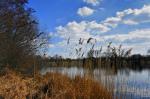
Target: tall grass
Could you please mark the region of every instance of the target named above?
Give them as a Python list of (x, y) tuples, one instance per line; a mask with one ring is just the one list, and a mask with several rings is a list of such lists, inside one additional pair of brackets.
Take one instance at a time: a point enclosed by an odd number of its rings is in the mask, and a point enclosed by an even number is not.
[(34, 78), (25, 76), (9, 70), (6, 74), (0, 77), (0, 96), (6, 99), (112, 99), (112, 93), (110, 92), (97, 82), (89, 78), (85, 77), (81, 78), (82, 77), (77, 76), (73, 79), (71, 79), (65, 75), (63, 75), (56, 73), (49, 73), (43, 76), (41, 75), (37, 75), (35, 79)]

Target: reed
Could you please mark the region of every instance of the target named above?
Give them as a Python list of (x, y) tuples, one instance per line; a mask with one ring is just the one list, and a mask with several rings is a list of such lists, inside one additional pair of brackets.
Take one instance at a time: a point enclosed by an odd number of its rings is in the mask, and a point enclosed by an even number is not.
[(2, 98), (11, 99), (112, 99), (112, 93), (110, 92), (106, 89), (102, 85), (95, 81), (90, 78), (84, 77), (83, 78), (78, 76), (72, 79), (66, 76), (67, 75), (62, 75), (58, 73), (49, 73), (43, 76), (41, 75), (36, 75), (36, 78), (29, 77), (16, 73), (18, 72), (11, 71), (9, 70), (6, 74), (0, 77), (0, 95)]

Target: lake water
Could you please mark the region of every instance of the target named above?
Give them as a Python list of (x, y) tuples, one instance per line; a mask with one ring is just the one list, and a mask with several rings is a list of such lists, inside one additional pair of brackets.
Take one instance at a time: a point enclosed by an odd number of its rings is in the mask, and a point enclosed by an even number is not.
[[(114, 92), (114, 98), (118, 97), (119, 99), (121, 95), (121, 98), (126, 99), (150, 99), (150, 70), (134, 71), (129, 69), (117, 70), (101, 69), (95, 69), (91, 70), (82, 68), (72, 67), (68, 68), (64, 67), (51, 67), (47, 68), (43, 68), (41, 71), (41, 74), (45, 74), (48, 72), (56, 72), (68, 75), (69, 77), (73, 78), (78, 75), (79, 76), (83, 77), (84, 76), (92, 77), (95, 80), (101, 83), (109, 89), (113, 89)], [(113, 88), (112, 87), (113, 85)]]

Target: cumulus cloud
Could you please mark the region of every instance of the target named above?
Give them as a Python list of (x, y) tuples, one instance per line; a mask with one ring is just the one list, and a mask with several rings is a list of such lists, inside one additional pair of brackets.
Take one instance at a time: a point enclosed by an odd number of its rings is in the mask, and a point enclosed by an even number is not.
[[(141, 23), (150, 22), (150, 12), (149, 8), (150, 10), (150, 5), (144, 5), (142, 8), (138, 9), (127, 9), (116, 13), (116, 16), (113, 17), (109, 17), (104, 20), (105, 21), (100, 22), (100, 23), (103, 27), (104, 25), (106, 29), (107, 26), (107, 29), (108, 30), (104, 32), (108, 32), (109, 29), (108, 28), (114, 28), (118, 26), (120, 24), (133, 25), (137, 25)], [(83, 11), (78, 11), (78, 15), (80, 12), (80, 15), (83, 16), (89, 15), (86, 13), (87, 14), (83, 13), (85, 14), (82, 13), (81, 15), (81, 12), (85, 12)], [(141, 15), (143, 18), (144, 19), (139, 18)]]
[[(124, 20), (125, 24), (136, 24), (140, 23), (145, 22), (148, 20), (149, 20), (150, 16), (150, 5), (144, 5), (142, 8), (138, 9), (129, 9), (119, 12), (116, 13), (117, 16), (115, 17), (122, 18), (120, 19)], [(138, 18), (140, 17), (138, 16), (142, 16), (144, 18), (142, 20)], [(133, 19), (129, 19), (127, 18), (126, 20), (126, 16), (127, 17), (130, 16), (128, 17)]]
[[(74, 49), (81, 47), (78, 43), (79, 43), (80, 38), (84, 41), (82, 45), (83, 46), (85, 47), (81, 50), (84, 50), (85, 53), (91, 46), (92, 45), (87, 45), (87, 41), (89, 38), (93, 38), (97, 40), (98, 41), (103, 40), (94, 34), (91, 33), (94, 32), (99, 32), (97, 33), (102, 34), (110, 29), (106, 27), (106, 26), (96, 22), (97, 21), (90, 21), (92, 22), (84, 21), (78, 22), (74, 21), (72, 22), (70, 22), (64, 26), (60, 26), (56, 27), (56, 30), (55, 35), (56, 33), (58, 37), (62, 39), (63, 40), (59, 42), (54, 46), (57, 47), (62, 48), (60, 49), (64, 52), (66, 52), (67, 50), (68, 54), (74, 51), (76, 50)], [(69, 40), (69, 44), (67, 44), (68, 38)], [(75, 56), (77, 55), (72, 55), (76, 53), (75, 52), (71, 55)], [(92, 41), (95, 42), (95, 40)]]
[(120, 34), (114, 34), (101, 36), (100, 38), (103, 38), (103, 41), (100, 42), (110, 41), (114, 42), (115, 46), (116, 45), (122, 44), (124, 48), (131, 48), (133, 49), (132, 53), (133, 51), (133, 54), (141, 53), (142, 54), (146, 54), (148, 49), (150, 48), (150, 28), (146, 29), (139, 29), (132, 31), (128, 33)]
[(116, 41), (124, 43), (125, 41), (129, 41), (136, 40), (137, 43), (139, 43), (138, 40), (143, 40), (145, 43), (145, 41), (149, 41), (150, 43), (150, 29), (140, 29), (142, 30), (137, 30), (129, 32), (130, 33), (121, 34), (117, 34), (104, 36), (105, 41), (106, 40), (113, 39), (111, 40), (116, 40)]
[(99, 4), (101, 0), (82, 0), (85, 2), (89, 4), (93, 4), (91, 5), (95, 6)]
[(79, 8), (77, 12), (78, 15), (83, 16), (89, 16), (93, 14), (94, 12), (94, 10), (90, 8), (85, 6), (86, 7)]
[[(141, 23), (150, 22), (150, 5), (144, 5), (142, 8), (138, 9), (127, 9), (123, 11), (117, 12), (115, 17), (109, 17), (101, 23), (105, 24), (107, 26), (109, 26), (113, 28), (117, 27), (119, 24), (133, 25), (137, 25)], [(143, 17), (142, 19), (139, 17)]]
[(75, 21), (72, 22), (70, 22), (65, 26), (60, 26), (56, 28), (57, 34), (59, 34), (60, 37), (65, 38), (71, 37), (73, 39), (78, 39), (80, 38), (87, 39), (91, 37), (93, 37), (93, 36), (92, 32), (96, 32), (100, 34), (106, 32), (110, 30), (111, 29), (106, 26), (102, 24), (98, 23), (95, 21), (87, 22), (89, 21), (82, 21), (78, 23)]
[(129, 9), (119, 12), (117, 12), (117, 16), (119, 17), (123, 17), (127, 15), (131, 15), (130, 14), (137, 16), (138, 15), (144, 14), (148, 14), (150, 17), (150, 5), (145, 5), (140, 9)]
[(53, 44), (48, 44), (48, 47), (51, 48), (55, 47), (55, 45)]
[[(137, 25), (143, 22), (147, 22), (149, 19), (148, 20), (143, 18), (144, 19), (139, 20), (135, 18), (137, 17), (134, 16), (146, 15), (144, 16), (150, 17), (150, 11), (148, 10), (150, 7), (150, 5), (146, 5), (148, 6), (144, 6), (140, 9), (129, 9), (122, 11), (116, 13), (116, 16), (107, 18), (103, 21), (99, 22), (93, 21), (83, 21), (79, 22), (73, 21), (75, 22), (70, 22), (65, 26), (60, 26), (56, 28), (57, 34), (63, 38), (67, 38), (70, 37), (78, 39), (82, 37), (85, 39), (88, 39), (90, 37), (94, 37), (101, 41), (102, 39), (97, 36), (97, 35), (101, 35), (101, 33), (105, 33), (106, 32), (111, 31), (111, 29), (116, 27), (120, 24), (135, 25)], [(149, 31), (147, 30), (143, 30), (145, 31), (137, 31), (133, 33), (123, 34), (118, 34), (110, 36), (106, 36), (102, 38), (116, 39), (114, 40), (121, 39), (118, 41), (123, 41), (130, 38), (137, 38), (141, 39), (140, 38), (145, 36), (146, 38), (150, 36), (143, 35), (146, 33), (149, 34)], [(139, 35), (140, 32), (141, 33), (139, 37), (136, 36)], [(131, 15), (130, 16), (130, 17), (127, 16)], [(95, 34), (93, 33), (96, 33), (96, 36)]]
[[(150, 13), (149, 8), (150, 10), (150, 5), (146, 5), (139, 9), (128, 9), (123, 11), (117, 12), (115, 17), (109, 17), (105, 19), (106, 20), (100, 22), (92, 21), (87, 21), (75, 22), (77, 21), (70, 22), (66, 25), (64, 26), (60, 26), (56, 28), (57, 35), (58, 34), (63, 38), (69, 37), (78, 38), (82, 37), (86, 39), (94, 35), (96, 37), (93, 33), (97, 33), (97, 35), (101, 35), (99, 34), (107, 32), (111, 30), (111, 28), (114, 28), (120, 24), (137, 25), (140, 23), (136, 20), (134, 20), (134, 16), (145, 15), (149, 16), (150, 18)], [(125, 37), (126, 38), (130, 38), (132, 37), (137, 38), (137, 34), (138, 36), (140, 32), (141, 33), (139, 37), (143, 37), (143, 35), (146, 36), (145, 33), (149, 34), (149, 30), (145, 30), (143, 31), (137, 31), (133, 33), (124, 34), (120, 34), (114, 35), (115, 38), (115, 36), (119, 36), (120, 39), (121, 37), (123, 41)], [(144, 18), (139, 21), (145, 22), (148, 20), (145, 20)], [(109, 36), (109, 38), (113, 38), (113, 36), (111, 36)], [(127, 18), (124, 18), (128, 16), (129, 15), (131, 16)]]
[(121, 20), (121, 18), (117, 17), (111, 17), (107, 18), (106, 20), (104, 20), (103, 24), (107, 25), (105, 26), (116, 27)]
[[(136, 52), (140, 51), (137, 49), (140, 49), (141, 53), (146, 52), (146, 51), (148, 48), (150, 43), (147, 42), (150, 42), (150, 28), (148, 29), (139, 29), (122, 34), (109, 34), (109, 35), (105, 32), (111, 31), (111, 29), (116, 27), (120, 24), (133, 25), (138, 25), (141, 23), (150, 22), (150, 5), (146, 5), (141, 8), (137, 9), (129, 9), (118, 12), (117, 12), (115, 16), (106, 18), (106, 19), (100, 22), (92, 21), (87, 21), (75, 22), (77, 21), (69, 22), (67, 24), (63, 26), (58, 26), (56, 29), (56, 35), (63, 39), (56, 47), (61, 46), (62, 48), (62, 44), (66, 49), (66, 40), (71, 37), (70, 41), (72, 48), (73, 50), (73, 48), (80, 38), (87, 40), (87, 39), (91, 37), (97, 39), (97, 41), (101, 42), (101, 43), (107, 42), (111, 41), (117, 44), (118, 42), (118, 44), (122, 43), (126, 48), (133, 48), (134, 51), (132, 52)], [(87, 11), (85, 9), (89, 9), (87, 8), (83, 8), (85, 11), (78, 11), (83, 9), (81, 8), (77, 11), (79, 12), (77, 13), (82, 16), (87, 16), (93, 14), (94, 10), (93, 9), (89, 15), (89, 12)], [(104, 47), (107, 44), (105, 43)], [(147, 48), (144, 47), (146, 46)], [(142, 51), (141, 49), (142, 47)]]
[(129, 19), (127, 20), (123, 20), (123, 24), (132, 25), (138, 25), (139, 23), (133, 20)]
[(90, 37), (90, 33), (86, 32), (86, 23), (84, 22), (78, 23), (74, 21), (72, 22), (70, 22), (65, 26), (64, 27), (62, 26), (57, 27), (56, 30), (60, 37), (66, 39), (68, 39), (70, 37), (73, 39), (80, 39), (78, 38), (83, 37), (85, 39), (89, 37)]
[(96, 22), (96, 21), (92, 21), (90, 22), (86, 22), (89, 29), (90, 29), (96, 32), (97, 29), (97, 32), (102, 33), (106, 32), (110, 30), (110, 27), (109, 29), (106, 25), (99, 23)]
[[(150, 47), (150, 28), (146, 29), (139, 29), (132, 31), (128, 33), (120, 34), (114, 34), (106, 35), (96, 36), (89, 33), (91, 32), (85, 32), (85, 30), (87, 26), (84, 22), (78, 24), (77, 22), (72, 22), (66, 26), (59, 28), (57, 28), (57, 31), (62, 38), (64, 38), (64, 40), (63, 41), (58, 43), (55, 47), (61, 48), (62, 51), (65, 52), (67, 51), (69, 53), (65, 55), (69, 55), (70, 52), (75, 52), (72, 55), (72, 57), (76, 56), (75, 53), (76, 43), (77, 45), (80, 38), (81, 38), (87, 41), (88, 38), (90, 37), (94, 38), (98, 41), (95, 47), (95, 48), (99, 48), (99, 46), (103, 46), (104, 48), (106, 47), (108, 42), (112, 41), (113, 43), (113, 45), (118, 46), (120, 44), (122, 44), (124, 48), (133, 48), (133, 53), (139, 53), (146, 54), (147, 51)], [(87, 42), (84, 42), (84, 50), (85, 52), (92, 46), (87, 46), (85, 43)], [(70, 45), (67, 45), (67, 40), (70, 36)], [(81, 26), (79, 31), (75, 29), (82, 24), (82, 26)], [(77, 34), (76, 30), (77, 31), (79, 32)], [(79, 45), (78, 47), (80, 47)], [(63, 36), (64, 35), (66, 36)]]

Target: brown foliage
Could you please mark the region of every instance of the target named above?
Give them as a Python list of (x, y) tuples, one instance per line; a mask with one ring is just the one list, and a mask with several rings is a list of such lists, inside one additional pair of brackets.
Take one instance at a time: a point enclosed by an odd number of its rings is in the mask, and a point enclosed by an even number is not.
[(56, 73), (51, 73), (47, 74), (44, 76), (38, 75), (35, 79), (28, 77), (24, 77), (24, 76), (19, 74), (12, 71), (8, 71), (4, 76), (0, 77), (0, 95), (5, 98), (8, 99), (26, 99), (26, 98), (30, 99), (34, 98), (32, 99), (112, 99), (112, 94), (106, 90), (103, 86), (96, 82), (88, 78), (82, 78), (78, 76), (73, 79), (71, 79), (68, 77), (67, 76)]
[[(2, 65), (4, 66), (8, 64), (12, 66), (12, 67), (21, 66), (25, 63), (28, 63), (29, 58), (34, 56), (35, 54), (39, 49), (42, 50), (42, 46), (46, 43), (46, 39), (44, 33), (39, 31), (38, 26), (37, 20), (34, 18), (33, 17), (32, 13), (34, 12), (33, 9), (24, 6), (26, 5), (27, 0), (2, 0), (0, 3), (0, 66)], [(32, 64), (29, 65), (32, 66)]]

